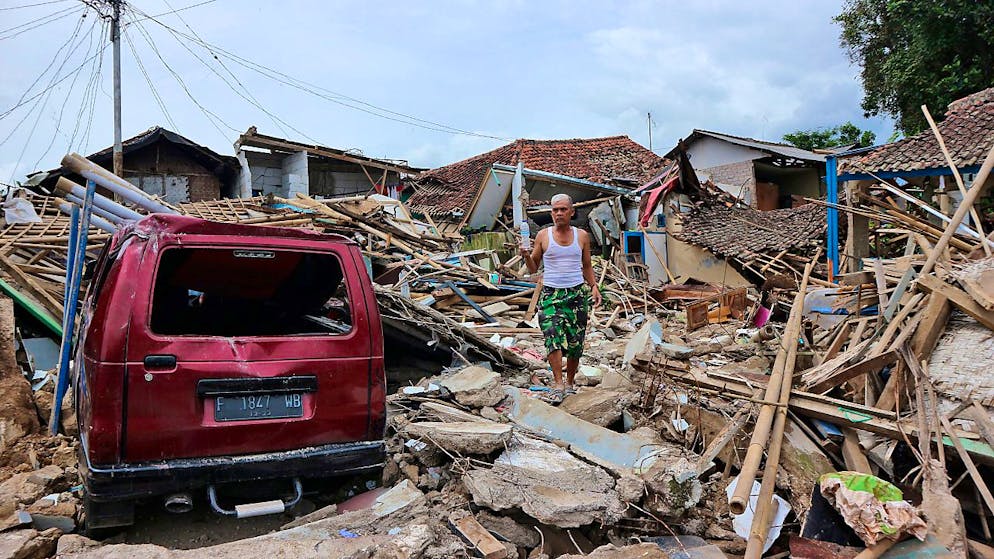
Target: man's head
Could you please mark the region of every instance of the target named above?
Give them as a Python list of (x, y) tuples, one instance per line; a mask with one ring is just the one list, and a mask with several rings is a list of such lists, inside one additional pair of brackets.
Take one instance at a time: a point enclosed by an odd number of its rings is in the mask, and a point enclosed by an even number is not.
[(558, 226), (568, 225), (573, 217), (575, 212), (572, 200), (567, 194), (560, 193), (553, 196), (551, 200), (551, 213), (554, 224)]

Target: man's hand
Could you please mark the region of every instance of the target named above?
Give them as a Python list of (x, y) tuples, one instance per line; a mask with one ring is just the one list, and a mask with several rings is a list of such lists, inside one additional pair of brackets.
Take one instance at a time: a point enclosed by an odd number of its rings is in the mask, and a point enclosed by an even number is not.
[(519, 253), (521, 257), (527, 261), (527, 260), (532, 254), (532, 248), (527, 248), (522, 245), (519, 245)]
[(602, 298), (601, 294), (597, 285), (593, 285), (591, 295), (593, 304), (595, 309), (601, 306)]

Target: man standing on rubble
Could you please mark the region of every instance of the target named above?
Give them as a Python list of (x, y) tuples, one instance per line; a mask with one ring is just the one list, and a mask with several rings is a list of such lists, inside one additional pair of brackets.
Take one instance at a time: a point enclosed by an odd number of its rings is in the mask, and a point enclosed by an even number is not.
[[(589, 233), (570, 225), (575, 212), (571, 198), (565, 194), (556, 194), (551, 201), (553, 225), (538, 232), (532, 251), (521, 246), (520, 252), (526, 263), (530, 273), (535, 273), (544, 259), (543, 286), (539, 302), (541, 327), (554, 380), (554, 385), (549, 398), (553, 403), (560, 403), (567, 392), (572, 393), (582, 351), (591, 301), (596, 307), (602, 303), (591, 262), (591, 243)], [(563, 360), (565, 356), (566, 382), (563, 377)]]

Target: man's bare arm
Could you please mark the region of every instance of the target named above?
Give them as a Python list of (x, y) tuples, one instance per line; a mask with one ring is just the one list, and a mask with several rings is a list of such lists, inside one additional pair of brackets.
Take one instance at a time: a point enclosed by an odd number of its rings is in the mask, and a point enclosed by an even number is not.
[(524, 259), (530, 274), (536, 273), (541, 262), (544, 252), (544, 247), (542, 242), (543, 236), (541, 230), (536, 236), (533, 249), (529, 253), (527, 249), (521, 248), (521, 254)]
[(585, 231), (581, 231), (582, 265), (582, 271), (585, 283), (591, 288), (591, 296), (595, 307), (600, 306), (601, 302), (601, 296), (592, 265), (591, 248), (591, 244), (590, 235)]

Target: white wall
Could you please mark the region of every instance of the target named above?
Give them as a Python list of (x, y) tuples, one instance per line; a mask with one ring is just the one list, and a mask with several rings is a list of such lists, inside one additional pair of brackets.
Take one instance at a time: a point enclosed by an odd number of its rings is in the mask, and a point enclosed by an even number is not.
[(704, 169), (744, 161), (749, 161), (766, 157), (766, 153), (746, 147), (709, 137), (704, 137), (690, 144), (688, 152), (692, 166), (696, 169)]
[(308, 196), (309, 194), (308, 154), (304, 150), (287, 156), (283, 159), (282, 172), (282, 185), (286, 192), (286, 198), (293, 199), (298, 192)]

